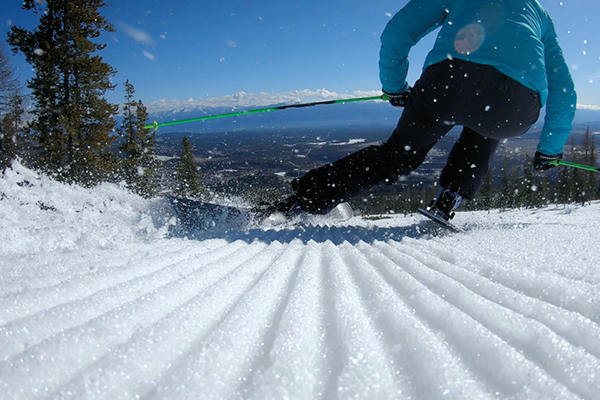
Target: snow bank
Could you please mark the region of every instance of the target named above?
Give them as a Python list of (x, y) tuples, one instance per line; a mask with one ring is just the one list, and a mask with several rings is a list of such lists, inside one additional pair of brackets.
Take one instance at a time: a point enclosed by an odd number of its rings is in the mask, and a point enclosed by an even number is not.
[(91, 250), (98, 248), (117, 248), (125, 243), (156, 239), (164, 236), (166, 228), (157, 228), (155, 224), (165, 226), (165, 221), (153, 221), (153, 216), (160, 219), (161, 200), (149, 201), (133, 194), (114, 184), (103, 184), (90, 190), (74, 185), (62, 184), (24, 167), (16, 161), (12, 169), (8, 169), (4, 175), (0, 177), (0, 234), (3, 239), (0, 243), (0, 257), (16, 253), (23, 254), (35, 254), (58, 249), (71, 250), (84, 248)]

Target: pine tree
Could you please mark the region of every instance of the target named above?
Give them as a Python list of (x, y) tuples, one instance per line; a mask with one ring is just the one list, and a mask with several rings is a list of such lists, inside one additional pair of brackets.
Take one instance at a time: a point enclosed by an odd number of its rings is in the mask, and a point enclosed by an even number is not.
[[(596, 151), (595, 142), (595, 138), (588, 125), (582, 141), (582, 154), (580, 154), (580, 161), (582, 164), (595, 166)], [(597, 194), (596, 183), (596, 177), (597, 173), (590, 171), (581, 171), (582, 176), (584, 196), (585, 200), (590, 201), (595, 199)]]
[[(577, 196), (579, 184), (577, 181), (576, 170), (571, 168), (560, 168), (558, 174), (558, 179), (555, 192), (556, 194), (556, 199), (563, 204), (568, 204), (574, 202)], [(573, 157), (576, 150), (574, 141), (572, 137), (571, 142), (571, 146), (570, 157)]]
[[(600, 199), (600, 187), (599, 182), (598, 173), (589, 171), (590, 186), (592, 199)], [(597, 166), (597, 150), (595, 142), (595, 138), (596, 138), (595, 134), (591, 133), (591, 144), (589, 160), (589, 164), (593, 166)], [(590, 133), (590, 128), (588, 127), (586, 132)]]
[(102, 97), (106, 91), (114, 88), (109, 79), (117, 72), (95, 53), (104, 49), (105, 45), (93, 42), (103, 31), (114, 32), (112, 25), (99, 13), (99, 9), (106, 6), (105, 0), (49, 0), (42, 2), (35, 0), (23, 0), (23, 9), (41, 14), (40, 23), (35, 30), (29, 31), (21, 27), (12, 27), (7, 40), (14, 52), (21, 51), (35, 71), (35, 76), (28, 82), (34, 101), (34, 114), (36, 118), (31, 126), (40, 147), (41, 168), (55, 175), (60, 179), (89, 186), (108, 179), (114, 170), (115, 156), (109, 149), (115, 138), (111, 133), (116, 123), (113, 117), (117, 110), (117, 106), (109, 103)]
[(533, 162), (530, 156), (526, 154), (524, 165), (522, 182), (520, 191), (521, 205), (527, 208), (532, 208), (540, 206), (542, 204), (540, 192), (540, 187), (533, 168)]
[(176, 185), (173, 192), (176, 196), (191, 198), (201, 198), (205, 192), (202, 186), (196, 163), (192, 151), (192, 147), (188, 138), (184, 137), (181, 142), (182, 150), (179, 162), (176, 169)]
[(538, 192), (539, 206), (543, 206), (547, 205), (551, 203), (556, 203), (556, 198), (555, 191), (552, 186), (549, 179), (548, 174), (542, 174), (544, 175), (538, 178)]
[(486, 178), (482, 185), (478, 196), (475, 201), (477, 208), (485, 210), (490, 210), (494, 205), (494, 199), (495, 195), (493, 182), (494, 176), (493, 168), (489, 168), (487, 173)]
[[(571, 192), (569, 197), (571, 202), (575, 202), (585, 204), (587, 197), (586, 193), (587, 183), (586, 184), (587, 173), (577, 168), (570, 168), (568, 174), (570, 181)], [(576, 145), (574, 138), (571, 138), (571, 146), (570, 159), (577, 163), (585, 163), (586, 158), (584, 146), (580, 147)]]
[(0, 123), (0, 172), (11, 166), (17, 155), (18, 150), (17, 147), (18, 136), (22, 122), (22, 118), (24, 113), (23, 102), (23, 98), (19, 92), (14, 92), (6, 107), (6, 111), (1, 118)]
[(0, 173), (11, 165), (17, 154), (17, 135), (24, 111), (23, 106), (23, 99), (20, 90), (20, 85), (3, 45), (0, 45)]
[(16, 77), (15, 70), (11, 65), (9, 57), (5, 50), (4, 45), (0, 43), (0, 115), (4, 115), (8, 112), (9, 104), (14, 96), (14, 94), (19, 92), (20, 86), (18, 78)]
[(143, 129), (148, 118), (148, 111), (141, 101), (134, 101), (135, 87), (127, 80), (125, 84), (125, 97), (126, 101), (123, 108), (123, 122), (118, 132), (124, 140), (119, 148), (124, 157), (121, 161), (121, 175), (131, 190), (144, 197), (149, 198), (155, 195), (157, 190), (156, 175), (158, 164), (154, 156), (154, 149), (156, 145), (156, 135), (148, 129)]
[(517, 184), (516, 173), (511, 166), (509, 158), (505, 156), (503, 161), (503, 165), (501, 171), (500, 182), (500, 186), (499, 201), (497, 206), (502, 209), (510, 209), (515, 208), (516, 204), (515, 197), (517, 193)]

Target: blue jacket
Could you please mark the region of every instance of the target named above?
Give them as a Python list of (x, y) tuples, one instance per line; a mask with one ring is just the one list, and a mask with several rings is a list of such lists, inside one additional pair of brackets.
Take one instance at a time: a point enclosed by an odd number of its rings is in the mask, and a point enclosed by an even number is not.
[(552, 155), (561, 153), (571, 130), (576, 106), (576, 95), (572, 79), (558, 42), (552, 19), (537, 0), (412, 0), (391, 19), (382, 34), (379, 67), (383, 90), (389, 93), (401, 93), (407, 90), (408, 52), (427, 33), (441, 26), (434, 46), (426, 59), (424, 68), (449, 58), (455, 58), (492, 66), (511, 78), (540, 93), (541, 105), (546, 107), (546, 115), (538, 149), (542, 153)]

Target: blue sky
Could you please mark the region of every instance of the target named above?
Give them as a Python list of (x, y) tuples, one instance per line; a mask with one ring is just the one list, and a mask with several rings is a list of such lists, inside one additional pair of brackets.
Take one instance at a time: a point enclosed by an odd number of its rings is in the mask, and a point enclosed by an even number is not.
[[(379, 37), (390, 17), (406, 4), (408, 0), (306, 0), (301, 2), (285, 0), (242, 1), (236, 0), (135, 0), (131, 1), (113, 0), (114, 5), (104, 8), (102, 12), (118, 31), (101, 35), (100, 41), (109, 45), (99, 54), (119, 72), (113, 81), (120, 86), (106, 97), (116, 103), (123, 102), (123, 84), (127, 78), (135, 85), (137, 97), (147, 104), (163, 99), (172, 102), (229, 97), (239, 92), (252, 93), (287, 93), (304, 90), (315, 91), (322, 89), (342, 95), (363, 91), (379, 90), (378, 67)], [(575, 80), (580, 105), (600, 106), (600, 18), (597, 0), (540, 0), (553, 17), (561, 44)], [(32, 30), (40, 19), (32, 13), (20, 10), (21, 0), (5, 0), (0, 21), (0, 38), (4, 41), (11, 26), (19, 25)], [(409, 84), (418, 78), (426, 54), (435, 39), (430, 35), (414, 48), (411, 57)], [(12, 58), (23, 80), (31, 76), (30, 68), (19, 55)]]

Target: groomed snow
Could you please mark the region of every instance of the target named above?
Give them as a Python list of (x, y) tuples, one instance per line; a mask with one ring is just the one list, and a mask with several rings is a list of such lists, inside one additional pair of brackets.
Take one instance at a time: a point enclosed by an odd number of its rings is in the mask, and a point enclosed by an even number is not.
[(600, 399), (600, 204), (499, 212), (459, 212), (454, 221), (467, 230), (458, 234), (439, 231), (421, 216), (413, 215), (374, 220), (355, 217), (345, 222), (315, 220), (315, 225), (249, 229), (196, 240), (168, 236), (169, 227), (177, 221), (163, 200), (144, 201), (113, 184), (87, 189), (56, 183), (17, 164), (0, 179), (0, 398), (5, 399), (452, 399)]

